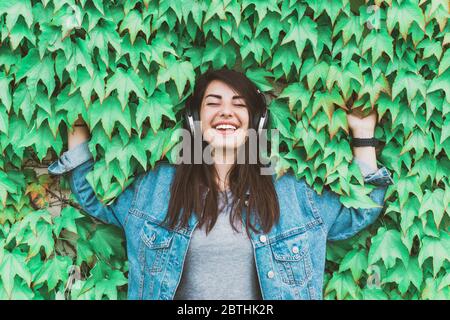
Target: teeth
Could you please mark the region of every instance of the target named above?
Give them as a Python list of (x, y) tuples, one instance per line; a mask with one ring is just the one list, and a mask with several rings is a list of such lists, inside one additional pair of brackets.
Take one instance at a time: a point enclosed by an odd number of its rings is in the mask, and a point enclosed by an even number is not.
[(221, 124), (217, 126), (216, 125), (216, 129), (229, 129), (236, 130), (236, 127), (232, 125), (226, 124)]

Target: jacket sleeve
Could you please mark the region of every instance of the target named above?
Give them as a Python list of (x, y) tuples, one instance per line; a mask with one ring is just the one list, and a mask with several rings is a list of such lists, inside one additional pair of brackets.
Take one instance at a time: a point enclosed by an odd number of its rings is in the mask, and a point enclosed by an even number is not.
[(359, 165), (364, 177), (364, 182), (377, 186), (370, 192), (369, 196), (375, 203), (379, 204), (379, 207), (365, 209), (361, 208), (358, 209), (345, 207), (340, 201), (338, 193), (325, 189), (320, 196), (313, 188), (308, 188), (310, 193), (309, 200), (312, 207), (322, 218), (326, 228), (328, 240), (343, 240), (353, 236), (374, 222), (383, 210), (384, 202), (384, 198), (388, 185), (394, 183), (390, 173), (385, 166), (369, 173), (369, 167), (364, 163), (356, 161)]
[(106, 223), (113, 224), (120, 227), (124, 227), (128, 213), (131, 207), (134, 196), (142, 176), (142, 174), (122, 192), (115, 200), (112, 204), (106, 205), (100, 202), (97, 198), (92, 188), (86, 179), (87, 174), (92, 170), (94, 163), (93, 157), (88, 147), (88, 141), (86, 141), (63, 153), (60, 158), (51, 164), (48, 168), (49, 173), (53, 175), (68, 175), (71, 190), (81, 207), (90, 215)]

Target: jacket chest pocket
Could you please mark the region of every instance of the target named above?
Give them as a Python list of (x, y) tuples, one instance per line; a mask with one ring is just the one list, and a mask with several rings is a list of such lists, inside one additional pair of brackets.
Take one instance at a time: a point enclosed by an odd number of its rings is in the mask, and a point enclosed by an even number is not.
[(141, 242), (141, 259), (144, 260), (145, 269), (151, 273), (161, 272), (166, 265), (174, 233), (174, 232), (146, 220), (140, 234)]
[(283, 282), (291, 286), (304, 287), (312, 277), (312, 264), (309, 249), (307, 232), (291, 235), (270, 243), (271, 247), (274, 263), (280, 274)]

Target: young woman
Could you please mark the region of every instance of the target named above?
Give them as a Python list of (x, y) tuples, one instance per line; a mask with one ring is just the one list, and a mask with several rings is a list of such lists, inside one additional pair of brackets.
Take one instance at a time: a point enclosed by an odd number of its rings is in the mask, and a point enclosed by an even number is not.
[[(81, 206), (89, 214), (105, 222), (121, 226), (125, 231), (129, 264), (128, 299), (322, 299), (326, 241), (344, 239), (352, 236), (372, 223), (381, 212), (387, 185), (393, 181), (385, 167), (377, 168), (375, 149), (372, 145), (353, 148), (355, 160), (360, 166), (366, 183), (377, 185), (370, 194), (371, 199), (381, 206), (369, 209), (349, 209), (342, 205), (337, 194), (325, 189), (320, 196), (302, 180), (297, 180), (293, 174), (288, 173), (277, 179), (272, 175), (261, 175), (263, 166), (259, 157), (255, 163), (235, 161), (240, 151), (249, 149), (248, 131), (263, 127), (266, 108), (263, 96), (256, 87), (244, 74), (231, 70), (223, 69), (206, 72), (197, 79), (192, 96), (188, 100), (189, 115), (186, 124), (193, 136), (201, 134), (203, 148), (210, 147), (212, 163), (184, 163), (176, 165), (160, 162), (153, 170), (141, 175), (123, 191), (113, 204), (106, 206), (99, 202), (86, 178), (94, 163), (88, 148), (89, 130), (80, 121), (69, 135), (69, 150), (48, 167), (51, 174), (69, 174), (70, 186)], [(354, 140), (373, 138), (376, 121), (376, 113), (361, 119), (349, 113), (348, 120)], [(200, 130), (191, 127), (193, 118), (200, 120)]]

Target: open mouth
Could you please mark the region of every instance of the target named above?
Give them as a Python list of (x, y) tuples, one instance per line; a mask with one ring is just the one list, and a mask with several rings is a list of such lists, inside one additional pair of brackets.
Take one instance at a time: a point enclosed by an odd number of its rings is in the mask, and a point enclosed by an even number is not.
[(239, 127), (232, 124), (218, 124), (212, 127), (219, 132), (219, 133), (224, 135), (229, 134), (233, 134)]

